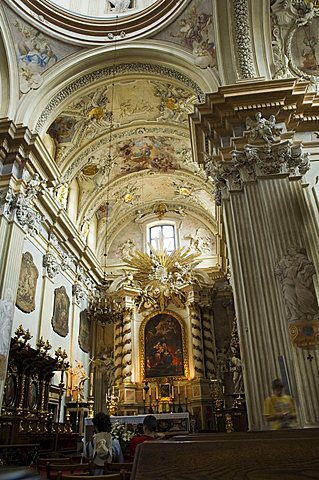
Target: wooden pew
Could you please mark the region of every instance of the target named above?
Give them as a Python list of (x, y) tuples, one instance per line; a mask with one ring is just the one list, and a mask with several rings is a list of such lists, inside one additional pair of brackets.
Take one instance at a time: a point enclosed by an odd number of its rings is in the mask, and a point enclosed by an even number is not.
[(47, 463), (46, 469), (47, 475), (47, 480), (56, 480), (62, 475), (77, 475), (75, 474), (84, 475), (89, 475), (93, 474), (93, 469), (94, 467), (91, 461), (87, 463), (79, 464), (71, 464), (73, 463), (65, 464)]
[(116, 473), (120, 473), (121, 475), (121, 479), (124, 480), (130, 480), (131, 473), (133, 465), (133, 462), (120, 463), (116, 462), (112, 462), (110, 463), (105, 463), (104, 469), (106, 474)]
[(319, 479), (319, 430), (306, 430), (299, 431), (289, 431), (225, 434), (209, 434), (207, 439), (189, 436), (184, 440), (167, 440), (145, 442), (137, 446), (130, 480), (227, 480), (231, 479), (242, 480), (292, 480)]
[(122, 480), (122, 478), (120, 474), (112, 474), (93, 476), (95, 475), (82, 475), (84, 476), (78, 475), (65, 475), (61, 474), (57, 480)]

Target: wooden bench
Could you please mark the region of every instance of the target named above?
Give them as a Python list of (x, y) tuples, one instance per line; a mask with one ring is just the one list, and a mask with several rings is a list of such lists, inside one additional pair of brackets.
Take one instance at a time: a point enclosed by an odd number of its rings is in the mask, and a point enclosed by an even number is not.
[(112, 463), (106, 463), (104, 469), (106, 474), (116, 473), (120, 473), (121, 477), (122, 480), (130, 480), (131, 473), (133, 465), (133, 462), (120, 463), (114, 462), (110, 462)]
[(182, 440), (178, 439), (145, 442), (137, 446), (130, 480), (227, 480), (231, 479), (242, 480), (276, 480), (319, 479), (319, 430), (305, 430), (299, 431), (289, 431), (223, 434), (204, 434), (205, 438), (195, 437), (191, 435)]
[(82, 475), (84, 476), (78, 475), (62, 475), (58, 477), (60, 478), (57, 480), (122, 480), (122, 478), (120, 474), (112, 474), (93, 476), (95, 475)]
[(47, 479), (52, 480), (56, 480), (62, 475), (89, 475), (93, 474), (93, 470), (94, 466), (91, 462), (80, 464), (73, 464), (69, 462), (68, 464), (60, 463), (61, 464), (53, 463), (47, 463), (46, 467)]

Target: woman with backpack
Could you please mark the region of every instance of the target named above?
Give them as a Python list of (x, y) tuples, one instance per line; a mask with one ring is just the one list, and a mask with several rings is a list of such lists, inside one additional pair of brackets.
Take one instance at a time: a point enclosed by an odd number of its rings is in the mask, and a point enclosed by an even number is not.
[(92, 455), (89, 455), (95, 465), (94, 472), (95, 475), (102, 475), (104, 472), (104, 466), (105, 462), (110, 463), (112, 460), (112, 439), (110, 431), (111, 431), (111, 423), (109, 415), (102, 412), (96, 414), (92, 421), (94, 426), (94, 433), (91, 445), (92, 445)]

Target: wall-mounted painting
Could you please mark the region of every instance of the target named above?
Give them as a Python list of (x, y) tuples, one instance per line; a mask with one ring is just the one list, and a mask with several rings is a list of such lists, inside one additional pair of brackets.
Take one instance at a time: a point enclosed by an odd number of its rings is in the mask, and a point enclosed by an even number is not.
[(144, 379), (157, 379), (171, 377), (179, 377), (183, 378), (187, 373), (187, 356), (184, 331), (181, 321), (171, 313), (167, 312), (163, 312), (154, 315), (147, 319), (142, 327), (142, 351), (143, 351), (141, 368)]
[(89, 319), (87, 310), (85, 310), (80, 313), (79, 333), (78, 340), (78, 342), (80, 347), (83, 352), (89, 353), (90, 349), (90, 321)]
[(35, 310), (35, 301), (36, 287), (38, 276), (38, 272), (37, 268), (34, 263), (32, 255), (30, 252), (26, 252), (22, 255), (22, 259), (20, 272), (18, 288), (16, 301), (16, 305), (22, 312), (29, 313)]
[(63, 337), (67, 336), (69, 332), (69, 316), (70, 300), (67, 294), (64, 286), (54, 289), (54, 299), (53, 316), (51, 321), (53, 329), (57, 334)]

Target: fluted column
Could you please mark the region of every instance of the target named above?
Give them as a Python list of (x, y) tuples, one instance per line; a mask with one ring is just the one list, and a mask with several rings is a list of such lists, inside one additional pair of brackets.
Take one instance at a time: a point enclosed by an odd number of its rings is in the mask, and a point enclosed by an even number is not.
[(122, 353), (123, 351), (122, 362), (122, 375), (123, 383), (130, 383), (132, 375), (132, 332), (131, 328), (132, 314), (133, 311), (132, 308), (125, 308), (123, 312), (123, 348)]
[(202, 331), (201, 324), (201, 319), (199, 307), (196, 302), (192, 302), (188, 305), (191, 327), (191, 334), (193, 355), (193, 359), (195, 374), (197, 378), (205, 376), (205, 371), (203, 349)]
[[(233, 152), (232, 161), (221, 162), (213, 174), (223, 208), (232, 274), (234, 297), (242, 355), (249, 424), (251, 431), (265, 428), (262, 416), (262, 407), (265, 396), (269, 394), (272, 378), (284, 376), (278, 359), (284, 359), (293, 395), (296, 401), (300, 426), (319, 426), (319, 388), (318, 375), (319, 359), (315, 336), (318, 326), (319, 311), (317, 302), (313, 316), (302, 315), (300, 308), (296, 318), (291, 315), (288, 302), (297, 300), (287, 298), (287, 291), (283, 290), (278, 277), (279, 266), (286, 262), (285, 276), (291, 267), (289, 262), (297, 261), (298, 255), (303, 257), (313, 269), (318, 269), (318, 259), (313, 250), (313, 238), (318, 235), (318, 225), (312, 221), (312, 215), (307, 198), (309, 194), (300, 179), (310, 166), (300, 144), (294, 145), (288, 141), (276, 142), (269, 136), (255, 145), (246, 145), (245, 150)], [(313, 329), (315, 335), (302, 339), (296, 332), (300, 323)], [(313, 350), (310, 358), (308, 349), (304, 347), (307, 342)], [(312, 278), (307, 279), (310, 297)], [(294, 290), (296, 280), (292, 277), (290, 285)], [(296, 255), (289, 256), (289, 252), (294, 247)]]

